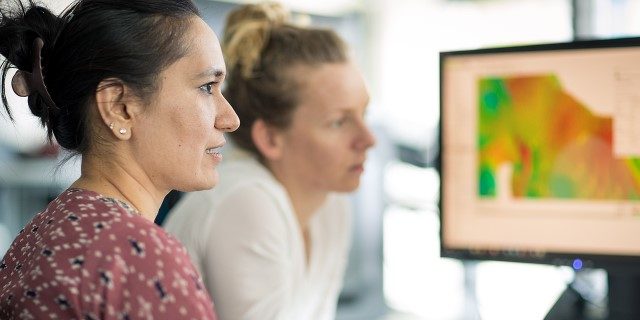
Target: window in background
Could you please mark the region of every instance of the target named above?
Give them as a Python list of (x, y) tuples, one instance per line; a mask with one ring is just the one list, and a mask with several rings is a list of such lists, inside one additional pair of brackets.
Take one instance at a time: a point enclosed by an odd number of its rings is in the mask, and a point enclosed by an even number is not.
[(621, 37), (640, 36), (640, 1), (634, 0), (589, 0), (591, 3), (591, 20), (593, 36), (597, 38), (610, 38)]
[(568, 41), (572, 40), (571, 8), (569, 0), (495, 0), (491, 1), (395, 0), (371, 0), (377, 4), (370, 9), (373, 21), (372, 37), (374, 57), (376, 97), (379, 102), (375, 109), (374, 119), (386, 123), (392, 134), (401, 142), (416, 146), (422, 146), (429, 141), (439, 117), (439, 72), (438, 55), (440, 51), (471, 49), (486, 47)]
[[(385, 126), (396, 144), (413, 148), (426, 155), (426, 164), (433, 160), (437, 151), (437, 128), (439, 117), (439, 52), (489, 47), (570, 41), (573, 37), (571, 0), (497, 0), (475, 1), (373, 0), (374, 5), (368, 7), (372, 22), (371, 38), (375, 81), (372, 100), (378, 103), (371, 111), (372, 120)], [(423, 168), (392, 161), (385, 170), (385, 189), (391, 203), (384, 216), (385, 294), (389, 307), (419, 317), (440, 319), (463, 318), (512, 319), (516, 313), (520, 319), (541, 319), (563, 288), (566, 276), (554, 267), (493, 262), (479, 264), (470, 275), (459, 261), (439, 258), (438, 221), (437, 206), (439, 179), (433, 168)], [(469, 292), (477, 292), (478, 298), (465, 296)], [(465, 288), (474, 277), (476, 285)], [(530, 279), (517, 284), (514, 279)], [(529, 301), (541, 301), (533, 305)]]

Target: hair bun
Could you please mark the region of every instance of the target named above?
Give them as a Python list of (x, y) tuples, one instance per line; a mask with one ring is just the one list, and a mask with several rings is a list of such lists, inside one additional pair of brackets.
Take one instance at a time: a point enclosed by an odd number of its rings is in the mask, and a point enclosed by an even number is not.
[(275, 2), (263, 2), (265, 3), (243, 5), (232, 11), (226, 19), (225, 32), (223, 40), (223, 49), (229, 72), (231, 74), (233, 70), (239, 68), (241, 75), (245, 78), (251, 77), (252, 71), (257, 64), (259, 63), (261, 52), (268, 41), (270, 31), (273, 27), (288, 24), (290, 17), (290, 12), (282, 4)]
[[(51, 130), (50, 123), (51, 116), (58, 110), (44, 81), (45, 77), (43, 72), (48, 62), (48, 56), (52, 50), (57, 37), (62, 27), (62, 20), (46, 8), (38, 6), (30, 2), (28, 8), (21, 1), (17, 1), (18, 7), (13, 11), (2, 12), (0, 18), (0, 38), (3, 42), (0, 46), (0, 54), (6, 58), (0, 66), (0, 73), (4, 82), (9, 68), (13, 66), (18, 69), (11, 81), (11, 87), (18, 96), (28, 97), (28, 106), (32, 113), (39, 118), (43, 126), (47, 126), (50, 134)], [(4, 93), (1, 99), (10, 118), (12, 117), (7, 106), (8, 102)]]
[(281, 25), (289, 22), (290, 16), (289, 10), (279, 3), (275, 2), (263, 2), (265, 3), (243, 5), (232, 11), (229, 15), (226, 21), (226, 27), (228, 31), (236, 28), (247, 22), (260, 22), (272, 25)]

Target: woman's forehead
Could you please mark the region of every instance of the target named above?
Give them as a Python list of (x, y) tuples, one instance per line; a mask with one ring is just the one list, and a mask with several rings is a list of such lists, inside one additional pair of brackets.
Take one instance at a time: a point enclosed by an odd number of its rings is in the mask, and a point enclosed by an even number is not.
[(362, 94), (362, 90), (366, 92), (366, 87), (362, 76), (357, 68), (350, 62), (342, 63), (326, 63), (321, 65), (308, 67), (305, 69), (301, 68), (294, 74), (300, 86), (299, 90), (309, 96), (316, 96), (327, 99), (345, 96), (356, 96)]
[(178, 60), (174, 69), (179, 69), (185, 72), (190, 73), (192, 78), (205, 77), (209, 78), (218, 77), (226, 72), (224, 60), (221, 47), (215, 32), (199, 17), (194, 17), (191, 22), (185, 41), (189, 48), (187, 53), (182, 59)]

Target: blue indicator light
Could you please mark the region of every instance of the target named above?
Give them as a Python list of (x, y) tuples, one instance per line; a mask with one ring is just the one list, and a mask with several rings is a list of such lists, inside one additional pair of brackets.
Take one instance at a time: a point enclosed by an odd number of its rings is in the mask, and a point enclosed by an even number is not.
[(572, 265), (575, 270), (579, 270), (582, 269), (583, 265), (583, 261), (580, 259), (575, 259), (572, 264)]

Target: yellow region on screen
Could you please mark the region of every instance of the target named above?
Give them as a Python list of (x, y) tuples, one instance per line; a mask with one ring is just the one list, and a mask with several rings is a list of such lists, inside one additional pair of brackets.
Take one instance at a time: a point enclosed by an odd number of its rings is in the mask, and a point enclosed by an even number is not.
[[(595, 115), (589, 108), (566, 92), (555, 74), (544, 75), (504, 77), (486, 77), (478, 80), (479, 97), (478, 138), (478, 166), (479, 196), (485, 198), (495, 198), (501, 190), (509, 190), (511, 197), (518, 198), (605, 199), (640, 200), (640, 158), (616, 158), (613, 152), (612, 118)], [(510, 175), (507, 186), (500, 185), (505, 179), (499, 179), (500, 168), (506, 168)]]

